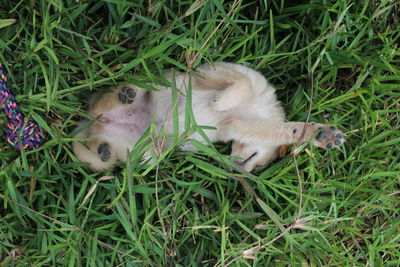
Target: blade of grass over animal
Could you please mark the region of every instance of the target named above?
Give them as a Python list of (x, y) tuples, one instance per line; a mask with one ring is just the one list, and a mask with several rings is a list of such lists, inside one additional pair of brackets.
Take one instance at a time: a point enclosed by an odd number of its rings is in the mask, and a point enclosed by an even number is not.
[[(232, 162), (229, 159), (218, 152), (213, 144), (204, 132), (203, 129), (209, 129), (209, 127), (205, 126), (197, 126), (196, 130), (202, 137), (207, 144), (207, 146), (196, 140), (191, 140), (192, 144), (199, 149), (209, 154), (212, 150), (213, 152), (209, 155), (213, 155), (215, 159), (222, 162), (226, 165), (229, 166), (235, 170), (246, 175), (247, 177), (252, 179), (256, 179), (256, 177), (251, 174), (243, 169), (244, 168), (240, 168)], [(211, 131), (214, 128), (210, 128)]]
[[(172, 103), (171, 101), (172, 109), (173, 129), (173, 133), (174, 141), (176, 142), (180, 133), (179, 132), (179, 113), (180, 107), (179, 102), (181, 97), (178, 91), (182, 88), (177, 89), (176, 85), (176, 81), (174, 77), (173, 77), (171, 81), (171, 97)], [(170, 114), (166, 114), (167, 117)]]
[[(140, 81), (134, 79), (134, 77), (131, 81), (131, 79), (127, 79), (127, 83), (128, 81), (129, 83), (137, 86), (144, 89), (151, 91), (158, 91), (158, 89), (154, 87), (143, 81)], [(130, 76), (129, 78), (131, 78)]]
[[(165, 55), (161, 55), (160, 58), (161, 59), (171, 64), (179, 69), (179, 70), (184, 71), (188, 73), (193, 73), (193, 70), (188, 69), (185, 65)], [(188, 79), (190, 79), (190, 77), (188, 74)], [(188, 84), (191, 84), (189, 81)], [(189, 41), (192, 42), (192, 40)]]
[[(77, 91), (84, 88), (91, 88), (91, 87), (96, 85), (100, 85), (104, 83), (109, 81), (113, 81), (118, 78), (125, 74), (123, 73), (113, 73), (113, 76), (96, 80), (92, 82), (91, 81), (87, 81), (84, 83), (80, 85), (64, 89), (58, 91), (58, 95), (61, 97), (67, 94), (72, 92)], [(139, 59), (136, 65), (140, 63)]]
[[(204, 130), (216, 130), (216, 128), (207, 126), (197, 125), (196, 129), (198, 134), (201, 136), (204, 141), (209, 147), (215, 151), (215, 153), (213, 154), (220, 156), (220, 158), (222, 158), (220, 154), (217, 151), (214, 145), (205, 133)], [(200, 143), (195, 141), (194, 140), (195, 144), (199, 145)]]
[(152, 148), (150, 147), (152, 146), (151, 141), (151, 133), (153, 130), (154, 125), (151, 125), (145, 132), (137, 141), (131, 151), (129, 157), (129, 161), (131, 161), (130, 165), (134, 171), (140, 171), (141, 161), (146, 151), (147, 151)]
[[(148, 67), (148, 65), (147, 65), (145, 60), (142, 57), (140, 60), (141, 65), (143, 68), (145, 72), (147, 77), (151, 77), (153, 76), (152, 73)], [(150, 87), (152, 86), (147, 86)]]
[(214, 149), (213, 148), (203, 144), (200, 142), (194, 139), (193, 139), (190, 141), (193, 146), (197, 148), (201, 151), (205, 152), (206, 154), (211, 156), (215, 156), (219, 153)]
[(124, 64), (123, 68), (116, 74), (119, 76), (121, 76), (126, 73), (130, 70), (134, 68), (139, 64), (141, 63), (141, 58), (136, 58), (132, 60), (128, 63)]
[(188, 74), (187, 76), (188, 78), (188, 85), (186, 89), (185, 109), (185, 117), (184, 126), (185, 131), (189, 130), (194, 124), (195, 126), (195, 120), (192, 108), (192, 76)]
[[(148, 166), (141, 174), (141, 176), (146, 176), (149, 172), (153, 170), (163, 161), (165, 157), (171, 153), (175, 148), (176, 147), (171, 146), (168, 148), (160, 154), (157, 153), (153, 151), (151, 152), (154, 152), (152, 156), (153, 156), (152, 159), (154, 161), (150, 164)], [(151, 148), (149, 147), (146, 149), (148, 150)]]

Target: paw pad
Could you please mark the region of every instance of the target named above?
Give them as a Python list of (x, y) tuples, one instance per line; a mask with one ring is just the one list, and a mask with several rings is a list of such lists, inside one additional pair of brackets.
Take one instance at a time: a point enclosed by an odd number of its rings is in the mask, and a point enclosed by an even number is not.
[(315, 138), (317, 141), (321, 142), (331, 137), (329, 133), (330, 132), (328, 132), (324, 130), (323, 130), (319, 132)]
[(129, 87), (125, 86), (124, 88), (123, 86), (118, 96), (119, 99), (121, 103), (126, 104), (130, 104), (134, 102), (134, 98), (136, 97), (136, 92), (134, 88)]
[(333, 126), (321, 126), (323, 127), (319, 127), (317, 131), (319, 131), (317, 135), (316, 135), (313, 143), (317, 146), (322, 148), (331, 149), (335, 147), (339, 146), (344, 143), (344, 141), (343, 134)]
[(107, 161), (111, 157), (111, 153), (109, 145), (105, 143), (99, 145), (97, 152), (99, 155), (102, 161)]

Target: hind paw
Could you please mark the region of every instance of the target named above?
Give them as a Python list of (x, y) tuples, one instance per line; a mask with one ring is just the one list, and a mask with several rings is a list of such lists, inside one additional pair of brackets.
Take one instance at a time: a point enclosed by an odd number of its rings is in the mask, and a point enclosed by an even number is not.
[(339, 146), (345, 142), (345, 140), (342, 132), (338, 130), (333, 126), (328, 126), (325, 125), (318, 127), (317, 132), (318, 132), (315, 136), (311, 141), (315, 146), (327, 149), (331, 149)]

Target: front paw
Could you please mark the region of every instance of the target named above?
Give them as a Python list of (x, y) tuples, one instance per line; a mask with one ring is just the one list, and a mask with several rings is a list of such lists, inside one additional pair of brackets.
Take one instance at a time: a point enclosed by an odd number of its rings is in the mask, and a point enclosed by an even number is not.
[(136, 90), (134, 88), (127, 86), (123, 86), (120, 90), (118, 97), (119, 101), (123, 104), (129, 104), (133, 103), (135, 98), (137, 94)]
[(337, 129), (333, 126), (329, 126), (323, 125), (319, 127), (318, 126), (317, 133), (314, 138), (313, 136), (312, 142), (315, 146), (327, 149), (331, 149), (339, 146), (345, 142), (345, 140), (342, 132)]
[(111, 156), (111, 152), (110, 147), (107, 143), (103, 143), (98, 146), (97, 152), (100, 157), (102, 161), (107, 161), (109, 160)]

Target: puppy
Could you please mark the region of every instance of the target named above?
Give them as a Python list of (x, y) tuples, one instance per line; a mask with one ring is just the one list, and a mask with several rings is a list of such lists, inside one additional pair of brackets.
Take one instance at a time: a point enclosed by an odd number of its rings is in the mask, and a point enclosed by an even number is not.
[[(89, 168), (95, 171), (103, 171), (109, 169), (118, 162), (126, 161), (127, 151), (132, 149), (138, 140), (153, 122), (158, 130), (162, 130), (167, 133), (173, 133), (173, 110), (177, 108), (180, 134), (184, 133), (185, 117), (186, 91), (191, 87), (192, 101), (192, 109), (197, 125), (206, 125), (216, 128), (204, 130), (207, 136), (212, 142), (222, 141), (223, 142), (232, 141), (232, 155), (243, 160), (236, 162), (249, 172), (259, 166), (264, 166), (269, 162), (277, 157), (280, 146), (299, 142), (310, 141), (313, 145), (326, 149), (330, 149), (341, 145), (344, 141), (342, 133), (334, 127), (317, 123), (308, 124), (303, 135), (304, 122), (286, 122), (284, 111), (275, 94), (275, 90), (259, 72), (242, 65), (223, 62), (212, 64), (206, 64), (199, 67), (196, 74), (180, 73), (170, 73), (167, 78), (178, 90), (179, 94), (174, 104), (170, 88), (158, 85), (151, 85), (160, 91), (151, 91), (131, 85), (122, 85), (115, 88), (110, 93), (96, 94), (90, 99), (89, 112), (92, 117), (97, 119), (91, 125), (80, 132), (76, 137), (91, 140), (83, 142), (73, 141), (73, 150), (78, 159), (89, 164)], [(205, 142), (199, 133), (194, 133), (190, 138)], [(196, 150), (191, 144), (185, 144), (182, 149), (191, 150)], [(167, 143), (160, 149), (166, 149)], [(80, 125), (86, 124), (82, 121)]]

